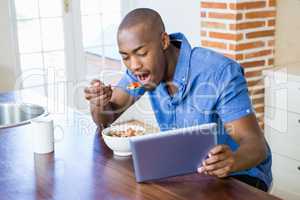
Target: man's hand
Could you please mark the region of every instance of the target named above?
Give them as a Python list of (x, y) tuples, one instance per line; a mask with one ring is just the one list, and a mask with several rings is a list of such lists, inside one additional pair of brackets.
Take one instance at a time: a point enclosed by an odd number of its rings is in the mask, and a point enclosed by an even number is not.
[(128, 107), (132, 105), (135, 101), (134, 97), (133, 97), (121, 89), (116, 87), (113, 91), (111, 86), (105, 86), (101, 81), (97, 80), (93, 80), (88, 87), (84, 88), (85, 97), (90, 103), (90, 107), (92, 118), (95, 123), (99, 128), (103, 128), (107, 127), (113, 123)]
[(112, 90), (110, 86), (105, 86), (101, 81), (97, 80), (93, 80), (90, 85), (91, 86), (86, 87), (84, 91), (85, 93), (85, 99), (86, 99), (90, 102), (91, 106), (97, 107), (101, 109), (102, 110), (104, 109), (106, 105), (108, 105), (109, 102), (112, 96)]
[(208, 158), (202, 162), (202, 166), (199, 166), (198, 171), (199, 173), (203, 173), (215, 176), (222, 178), (227, 176), (232, 172), (234, 171), (234, 167), (235, 161), (234, 154), (231, 150), (229, 146), (225, 145), (217, 145), (217, 146), (210, 150), (209, 155), (208, 153)]

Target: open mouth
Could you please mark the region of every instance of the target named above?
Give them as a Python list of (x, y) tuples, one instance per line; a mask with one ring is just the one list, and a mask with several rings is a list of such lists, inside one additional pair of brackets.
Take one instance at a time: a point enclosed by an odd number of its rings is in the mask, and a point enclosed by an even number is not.
[(146, 73), (141, 73), (137, 75), (137, 77), (142, 84), (145, 84), (149, 82), (150, 81), (150, 77), (151, 77), (149, 72), (144, 72)]

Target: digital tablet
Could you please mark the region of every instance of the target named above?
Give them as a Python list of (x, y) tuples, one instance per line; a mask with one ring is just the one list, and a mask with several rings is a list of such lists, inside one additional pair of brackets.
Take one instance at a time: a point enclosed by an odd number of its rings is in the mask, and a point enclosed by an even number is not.
[(130, 143), (136, 180), (137, 182), (141, 182), (175, 176), (196, 172), (198, 167), (206, 157), (210, 149), (214, 147), (217, 143), (217, 123), (211, 123), (209, 124), (205, 124), (184, 128), (176, 129), (168, 131), (134, 137), (130, 139)]

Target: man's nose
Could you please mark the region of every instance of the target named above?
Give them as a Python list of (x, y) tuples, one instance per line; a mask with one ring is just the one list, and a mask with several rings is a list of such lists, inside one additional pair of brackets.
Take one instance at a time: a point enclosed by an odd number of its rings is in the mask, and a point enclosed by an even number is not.
[(139, 71), (142, 67), (141, 61), (140, 63), (138, 59), (132, 59), (131, 66), (132, 71)]

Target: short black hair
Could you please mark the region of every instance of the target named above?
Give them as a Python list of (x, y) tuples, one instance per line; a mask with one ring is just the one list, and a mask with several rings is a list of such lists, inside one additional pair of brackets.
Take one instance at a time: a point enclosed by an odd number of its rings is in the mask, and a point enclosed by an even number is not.
[(165, 27), (162, 19), (159, 13), (156, 11), (152, 9), (148, 8), (138, 8), (129, 12), (124, 18), (119, 26), (118, 31), (118, 33), (125, 29), (128, 29), (134, 26), (138, 25), (142, 23), (145, 25), (152, 31), (158, 30), (161, 34), (161, 32), (165, 32)]

